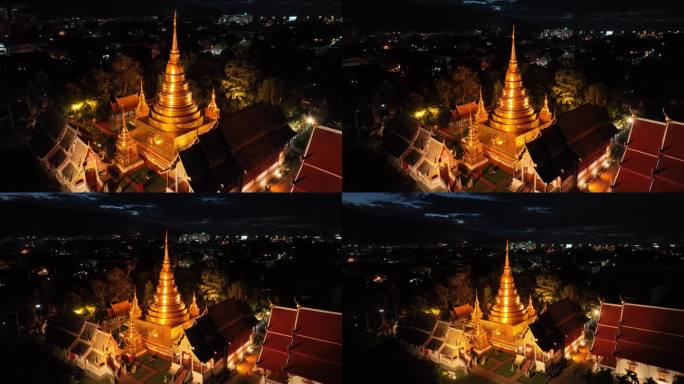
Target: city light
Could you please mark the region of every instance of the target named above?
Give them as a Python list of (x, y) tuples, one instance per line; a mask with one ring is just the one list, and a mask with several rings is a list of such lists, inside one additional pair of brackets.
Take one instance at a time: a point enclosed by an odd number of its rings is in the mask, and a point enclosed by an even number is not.
[(308, 116), (306, 119), (307, 124), (311, 125), (315, 125), (316, 124), (316, 120), (311, 116)]

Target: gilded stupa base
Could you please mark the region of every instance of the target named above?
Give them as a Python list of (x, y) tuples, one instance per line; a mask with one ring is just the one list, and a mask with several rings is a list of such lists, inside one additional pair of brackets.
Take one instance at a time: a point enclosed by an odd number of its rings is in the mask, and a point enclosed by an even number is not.
[(173, 355), (173, 350), (182, 336), (185, 329), (191, 327), (194, 322), (193, 318), (175, 326), (161, 325), (152, 323), (142, 319), (136, 319), (136, 328), (141, 335), (144, 345), (148, 350), (165, 357), (171, 358)]
[(131, 132), (131, 136), (138, 143), (138, 152), (145, 162), (147, 166), (157, 171), (163, 172), (172, 168), (179, 152), (191, 146), (197, 139), (201, 135), (213, 129), (216, 125), (216, 120), (204, 119), (203, 124), (199, 128), (190, 130), (170, 132), (160, 130), (152, 126), (144, 118), (134, 120), (136, 129)]
[(528, 321), (523, 321), (517, 324), (504, 324), (483, 319), (480, 322), (481, 329), (486, 333), (488, 342), (494, 347), (510, 351), (517, 351), (518, 342), (529, 326)]

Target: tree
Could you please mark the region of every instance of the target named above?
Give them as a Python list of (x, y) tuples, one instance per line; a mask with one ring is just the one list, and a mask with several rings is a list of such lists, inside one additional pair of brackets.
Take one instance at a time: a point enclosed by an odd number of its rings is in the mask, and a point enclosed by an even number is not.
[(539, 301), (548, 304), (552, 303), (558, 300), (560, 288), (561, 284), (557, 276), (553, 275), (545, 274), (541, 274), (536, 277), (536, 284), (537, 286), (534, 290), (537, 297)]
[(587, 371), (583, 376), (587, 384), (607, 384), (614, 383), (615, 381), (614, 377), (611, 371), (604, 369), (600, 369), (595, 372), (591, 370)]
[(561, 299), (566, 298), (573, 300), (577, 299), (578, 291), (577, 287), (574, 285), (570, 284), (570, 285), (563, 286), (561, 290), (560, 291), (559, 295)]
[(108, 105), (112, 96), (113, 88), (113, 83), (112, 76), (107, 72), (100, 68), (96, 68), (87, 72), (83, 77), (82, 82), (82, 89), (92, 89), (93, 95), (101, 100), (103, 105)]
[(639, 380), (636, 373), (628, 370), (624, 375), (618, 377), (618, 383), (621, 384), (639, 384)]
[(555, 75), (555, 84), (552, 88), (556, 101), (561, 107), (561, 109), (566, 110), (574, 109), (585, 102), (583, 98), (586, 84), (586, 81), (583, 75), (578, 71), (570, 69), (559, 69)]
[(148, 280), (148, 281), (145, 282), (143, 292), (141, 305), (144, 307), (148, 305), (152, 300), (154, 295), (154, 288), (152, 282)]
[(116, 302), (129, 299), (132, 295), (133, 286), (127, 273), (123, 270), (119, 268), (111, 268), (105, 275), (105, 282), (107, 289), (108, 300), (112, 302)]
[(217, 271), (216, 269), (207, 269), (202, 272), (201, 277), (201, 282), (198, 288), (204, 297), (206, 302), (213, 304), (225, 299), (226, 297), (226, 290), (227, 282), (225, 276)]
[(267, 78), (260, 82), (257, 92), (256, 98), (258, 102), (274, 105), (279, 105), (282, 100), (282, 96), (279, 82), (274, 78)]
[(479, 76), (475, 71), (468, 67), (462, 66), (458, 66), (449, 72), (447, 79), (438, 79), (433, 83), (440, 102), (442, 106), (448, 109), (452, 103), (464, 104), (464, 103), (477, 100), (479, 95), (480, 81)]
[(256, 85), (259, 74), (255, 66), (246, 60), (240, 59), (236, 59), (226, 63), (224, 71), (226, 78), (221, 81), (221, 86), (229, 103), (229, 107), (230, 111), (235, 111), (246, 107), (254, 103), (256, 99)]
[(482, 301), (483, 299), (482, 305), (482, 309), (485, 309), (493, 302), (494, 298), (492, 290), (490, 286), (486, 285), (483, 290), (483, 294)]
[(600, 106), (605, 105), (606, 96), (605, 93), (605, 88), (600, 84), (595, 83), (590, 85), (586, 88), (584, 98), (587, 103)]
[(113, 87), (114, 95), (119, 96), (124, 96), (138, 89), (142, 71), (140, 63), (136, 60), (126, 55), (118, 55), (113, 60), (111, 64), (113, 83)]
[(470, 302), (473, 300), (474, 296), (473, 284), (472, 284), (470, 272), (469, 270), (459, 270), (449, 279), (448, 286), (451, 293), (451, 297), (452, 303), (458, 305)]

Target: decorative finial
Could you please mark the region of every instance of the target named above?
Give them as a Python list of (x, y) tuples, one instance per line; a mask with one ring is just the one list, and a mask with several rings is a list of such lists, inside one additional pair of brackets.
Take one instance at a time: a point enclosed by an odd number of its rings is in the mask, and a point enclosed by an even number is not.
[(170, 262), (168, 248), (168, 230), (166, 230), (165, 233), (164, 252), (164, 257), (162, 267), (163, 270), (165, 268), (168, 269), (170, 268)]
[(505, 260), (505, 264), (504, 268), (506, 269), (510, 268), (509, 261), (509, 241), (507, 238), (506, 243), (506, 247)]
[(513, 25), (512, 38), (512, 42), (511, 55), (510, 62), (512, 63), (516, 63), (517, 61), (516, 57), (515, 42), (515, 25)]
[(177, 39), (177, 29), (176, 25), (177, 25), (176, 19), (177, 13), (175, 9), (174, 11), (173, 26), (173, 30), (172, 45), (170, 55), (170, 62), (173, 63), (177, 63), (180, 56)]

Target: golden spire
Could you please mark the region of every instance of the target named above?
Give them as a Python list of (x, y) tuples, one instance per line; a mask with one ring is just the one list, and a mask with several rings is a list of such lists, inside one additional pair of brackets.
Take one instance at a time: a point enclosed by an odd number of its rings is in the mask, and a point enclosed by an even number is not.
[(185, 78), (184, 68), (180, 63), (180, 52), (178, 48), (176, 33), (176, 14), (174, 11), (174, 18), (173, 37), (169, 60), (167, 64), (161, 87), (158, 91), (156, 101), (150, 112), (149, 118), (144, 120), (153, 127), (166, 132), (182, 132), (198, 128), (203, 124), (204, 120), (197, 104), (194, 100), (188, 83)]
[(183, 323), (189, 319), (189, 314), (175, 283), (170, 261), (168, 249), (168, 230), (165, 235), (164, 252), (164, 256), (159, 277), (159, 282), (154, 297), (153, 301), (148, 308), (145, 318), (148, 322), (157, 324), (174, 326)]
[(527, 313), (525, 307), (521, 302), (515, 286), (514, 281), (509, 262), (508, 247), (508, 239), (506, 245), (506, 255), (505, 259), (504, 270), (500, 280), (500, 286), (494, 304), (490, 310), (488, 318), (490, 321), (507, 324), (517, 324), (527, 319)]
[(136, 107), (136, 117), (139, 118), (145, 117), (149, 115), (149, 108), (146, 102), (143, 86), (143, 82), (141, 78), (140, 82), (139, 99), (138, 104)]
[(135, 354), (141, 347), (141, 343), (142, 339), (140, 334), (135, 327), (135, 320), (141, 316), (139, 315), (136, 316), (136, 308), (138, 312), (140, 309), (137, 305), (137, 300), (134, 287), (134, 301), (129, 312), (129, 318), (127, 324), (127, 328), (125, 339), (125, 351), (132, 355), (136, 355)]
[(553, 120), (553, 116), (549, 108), (548, 103), (548, 98), (546, 93), (544, 99), (544, 104), (539, 114), (539, 117), (542, 122), (549, 122)]
[(196, 299), (195, 292), (193, 292), (192, 301), (192, 302), (189, 308), (189, 311), (191, 318), (194, 318), (199, 316), (199, 308), (197, 304)]
[(205, 116), (210, 119), (214, 120), (218, 120), (220, 116), (220, 110), (217, 105), (216, 103), (216, 99), (215, 92), (214, 88), (212, 86), (212, 90), (211, 99), (205, 111)]
[(536, 312), (533, 305), (531, 295), (530, 293), (529, 298), (528, 305), (526, 309), (528, 318), (532, 318), (536, 316)]
[(512, 39), (511, 56), (509, 62), (509, 64), (513, 64), (517, 63), (516, 53), (515, 46), (515, 25), (513, 25), (512, 34)]
[(478, 109), (475, 116), (476, 120), (477, 123), (481, 123), (486, 122), (489, 118), (488, 114), (485, 108), (483, 98), (482, 89), (480, 86)]
[(170, 62), (173, 63), (178, 63), (178, 61), (180, 56), (180, 52), (178, 47), (177, 38), (177, 13), (175, 9), (174, 11), (173, 26), (173, 31), (172, 44), (170, 54)]
[(122, 126), (121, 128), (115, 144), (115, 156), (112, 162), (123, 172), (133, 165), (139, 160), (136, 143), (130, 136), (127, 127), (125, 112), (122, 112)]
[(539, 121), (533, 107), (530, 104), (529, 97), (526, 90), (523, 86), (522, 80), (517, 61), (515, 49), (515, 26), (513, 29), (511, 55), (505, 78), (504, 89), (490, 120), (490, 125), (494, 128), (504, 131), (511, 132), (525, 131), (530, 130), (539, 126)]
[(140, 318), (142, 315), (142, 311), (139, 305), (137, 297), (137, 293), (135, 287), (133, 287), (133, 293), (134, 293), (132, 301), (131, 310), (129, 317), (131, 316), (134, 318)]
[(483, 316), (483, 314), (480, 307), (478, 295), (476, 289), (476, 298), (475, 300), (473, 312), (471, 314), (471, 320), (475, 322), (479, 321)]

